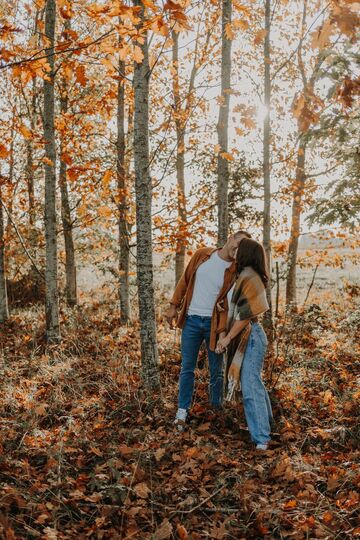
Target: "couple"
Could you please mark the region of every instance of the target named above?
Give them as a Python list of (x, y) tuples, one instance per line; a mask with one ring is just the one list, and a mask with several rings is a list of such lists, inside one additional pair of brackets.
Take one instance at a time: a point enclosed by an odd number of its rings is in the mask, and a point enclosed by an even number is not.
[(261, 372), (267, 345), (266, 335), (257, 317), (269, 309), (265, 289), (268, 279), (265, 254), (262, 245), (251, 238), (250, 234), (245, 231), (239, 231), (229, 237), (225, 245), (219, 249), (206, 247), (198, 249), (193, 255), (175, 289), (166, 317), (170, 325), (176, 320), (178, 327), (182, 328), (181, 350), (182, 362), (179, 385), (178, 409), (176, 414), (175, 423), (179, 430), (183, 430), (192, 399), (194, 384), (194, 373), (201, 344), (205, 340), (207, 348), (210, 372), (210, 401), (213, 408), (221, 409), (223, 400), (223, 353), (226, 353), (225, 379), (226, 383), (226, 399), (230, 400), (236, 391), (241, 389), (246, 420), (251, 437), (258, 450), (267, 450), (270, 439), (270, 424), (272, 420), (272, 412), (269, 397), (261, 377)]

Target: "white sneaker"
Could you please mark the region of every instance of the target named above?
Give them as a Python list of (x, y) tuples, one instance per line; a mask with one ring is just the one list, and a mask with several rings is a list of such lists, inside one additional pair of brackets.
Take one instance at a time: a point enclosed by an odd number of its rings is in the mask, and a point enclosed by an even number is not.
[(256, 446), (256, 450), (264, 451), (268, 450), (269, 446), (269, 444), (268, 443), (262, 444), (258, 443)]
[(174, 422), (175, 425), (179, 431), (183, 431), (184, 429), (187, 416), (187, 410), (185, 409), (179, 408), (177, 411)]

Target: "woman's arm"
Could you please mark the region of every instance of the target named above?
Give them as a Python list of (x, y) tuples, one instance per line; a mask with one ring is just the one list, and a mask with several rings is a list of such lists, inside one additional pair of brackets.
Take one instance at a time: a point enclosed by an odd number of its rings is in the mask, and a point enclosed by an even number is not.
[(231, 328), (227, 334), (219, 339), (217, 345), (215, 352), (219, 354), (223, 352), (228, 346), (233, 339), (246, 327), (250, 320), (249, 318), (245, 320), (236, 320)]

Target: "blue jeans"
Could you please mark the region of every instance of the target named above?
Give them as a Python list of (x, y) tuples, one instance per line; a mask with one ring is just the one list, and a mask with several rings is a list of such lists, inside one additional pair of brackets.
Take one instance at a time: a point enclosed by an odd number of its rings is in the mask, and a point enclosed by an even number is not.
[(264, 444), (270, 441), (270, 423), (273, 417), (270, 400), (266, 389), (262, 380), (261, 373), (267, 346), (267, 339), (261, 324), (253, 323), (247, 347), (245, 352), (241, 370), (241, 384), (244, 412), (251, 438), (256, 444)]
[(205, 340), (207, 348), (210, 372), (210, 384), (209, 391), (210, 401), (213, 406), (218, 407), (222, 406), (223, 392), (223, 354), (217, 354), (209, 349), (211, 320), (211, 317), (203, 317), (196, 315), (188, 315), (183, 328), (181, 344), (182, 362), (179, 385), (179, 389), (178, 404), (179, 408), (188, 410), (190, 408), (193, 394), (194, 386), (195, 371), (198, 355), (202, 341)]

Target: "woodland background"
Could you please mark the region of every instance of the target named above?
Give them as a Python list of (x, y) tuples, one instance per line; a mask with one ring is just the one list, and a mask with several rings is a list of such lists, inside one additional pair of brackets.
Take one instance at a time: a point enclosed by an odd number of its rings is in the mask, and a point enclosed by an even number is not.
[[(243, 0), (162, 1), (0, 0), (0, 343), (1, 347), (0, 494), (0, 538), (86, 538), (153, 539), (354, 538), (360, 535), (356, 520), (359, 505), (358, 418), (360, 343), (359, 219), (360, 201), (358, 3), (351, 0)], [(222, 245), (230, 232), (245, 228), (264, 243), (272, 277), (267, 293), (273, 307), (264, 320), (270, 343), (264, 376), (271, 393), (276, 423), (271, 449), (259, 457), (251, 448), (240, 404), (229, 404), (220, 418), (207, 407), (207, 367), (204, 352), (199, 359), (195, 397), (187, 432), (175, 434), (172, 423), (176, 407), (177, 381), (180, 368), (179, 332), (165, 326), (163, 316), (169, 295), (194, 249), (201, 245)]]

